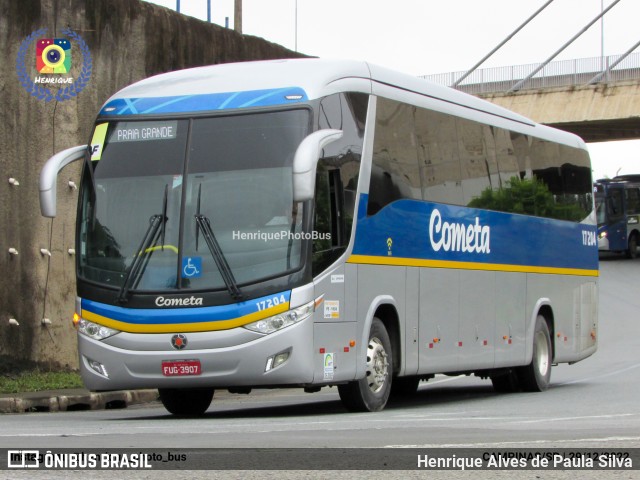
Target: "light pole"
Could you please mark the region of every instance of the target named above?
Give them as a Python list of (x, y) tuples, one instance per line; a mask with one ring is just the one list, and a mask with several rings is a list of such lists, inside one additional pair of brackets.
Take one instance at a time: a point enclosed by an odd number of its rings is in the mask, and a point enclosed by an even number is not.
[[(601, 67), (601, 71), (605, 71), (604, 56), (604, 16), (602, 16), (601, 19)], [(601, 0), (601, 13), (604, 9), (604, 0)]]
[(242, 0), (235, 0), (234, 5), (234, 30), (239, 33), (242, 34)]

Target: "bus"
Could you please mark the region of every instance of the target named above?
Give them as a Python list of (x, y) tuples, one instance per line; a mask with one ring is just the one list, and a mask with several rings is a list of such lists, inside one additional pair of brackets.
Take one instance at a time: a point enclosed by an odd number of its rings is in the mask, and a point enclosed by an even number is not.
[(637, 258), (637, 251), (640, 240), (640, 175), (622, 175), (609, 179), (599, 179), (594, 185), (598, 235), (598, 247), (600, 252), (608, 252), (625, 253), (628, 258)]
[(247, 394), (253, 389), (287, 387), (312, 392), (334, 386), (349, 411), (380, 411), (392, 395), (410, 395), (434, 375), (475, 375), (491, 381), (497, 391), (543, 391), (549, 387), (552, 364), (577, 362), (596, 352), (598, 256), (590, 161), (585, 145), (579, 137), (544, 126), (477, 98), (366, 62), (316, 59), (301, 59), (217, 65), (161, 74), (128, 86), (108, 99), (99, 112), (89, 142), (51, 156), (40, 173), (41, 212), (48, 217), (56, 216), (56, 175), (73, 160), (83, 161), (77, 220), (77, 300), (73, 323), (77, 326), (80, 369), (86, 387), (93, 391), (157, 388), (164, 407), (175, 415), (201, 415), (209, 408), (215, 389)]

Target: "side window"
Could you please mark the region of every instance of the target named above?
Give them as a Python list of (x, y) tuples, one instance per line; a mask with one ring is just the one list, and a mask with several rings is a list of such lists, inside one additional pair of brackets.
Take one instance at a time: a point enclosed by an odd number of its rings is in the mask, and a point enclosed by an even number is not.
[(372, 166), (367, 215), (373, 215), (387, 205), (398, 199), (422, 199), (419, 168), (417, 157), (416, 140), (414, 129), (416, 107), (385, 99), (378, 98)]
[(468, 202), (469, 206), (486, 209), (573, 221), (581, 221), (591, 213), (593, 197), (589, 161), (587, 151), (493, 127), (497, 156), (497, 166), (499, 174), (499, 182), (484, 190)]
[(463, 196), (463, 203), (467, 204), (484, 190), (493, 186), (492, 178), (496, 175), (497, 169), (493, 134), (490, 127), (464, 119), (457, 119), (457, 126), (459, 145), (458, 149), (461, 166), (461, 173)]
[(627, 214), (635, 215), (640, 213), (640, 188), (630, 188), (625, 190), (626, 201), (627, 209)]
[(421, 170), (423, 199), (427, 201), (459, 205), (463, 203), (462, 180), (458, 148), (458, 135), (455, 117), (441, 113), (423, 109), (419, 109), (416, 115), (415, 130), (416, 128), (417, 149)]
[(608, 216), (612, 222), (617, 221), (623, 218), (623, 198), (621, 189), (611, 189), (608, 204)]

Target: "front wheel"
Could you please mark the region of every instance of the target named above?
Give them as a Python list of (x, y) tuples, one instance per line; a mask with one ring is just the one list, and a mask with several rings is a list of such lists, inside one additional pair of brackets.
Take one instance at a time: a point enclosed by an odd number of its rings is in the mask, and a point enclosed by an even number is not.
[(175, 415), (198, 416), (204, 414), (210, 405), (214, 394), (214, 389), (208, 388), (199, 388), (197, 389), (159, 389), (160, 399), (167, 411)]
[(386, 328), (380, 319), (374, 318), (372, 324), (367, 348), (366, 373), (362, 379), (338, 386), (339, 395), (344, 405), (351, 411), (379, 411), (384, 408), (388, 400), (391, 390), (393, 366), (391, 344)]
[(542, 315), (538, 315), (536, 321), (533, 343), (533, 356), (530, 365), (518, 368), (517, 375), (521, 387), (524, 391), (533, 392), (540, 392), (547, 389), (550, 382), (552, 360), (552, 348), (549, 328), (545, 319)]

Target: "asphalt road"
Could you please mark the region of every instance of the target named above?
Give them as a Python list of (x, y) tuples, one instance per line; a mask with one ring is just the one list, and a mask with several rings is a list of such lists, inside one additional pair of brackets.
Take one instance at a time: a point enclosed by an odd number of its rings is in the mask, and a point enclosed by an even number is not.
[[(602, 260), (600, 283), (599, 350), (595, 355), (577, 364), (554, 367), (551, 388), (545, 393), (495, 394), (489, 382), (472, 377), (437, 377), (421, 386), (415, 399), (392, 402), (383, 412), (360, 414), (346, 412), (339, 401), (336, 389), (324, 389), (318, 394), (305, 394), (297, 390), (258, 391), (246, 396), (218, 394), (206, 415), (199, 419), (175, 418), (167, 414), (160, 404), (152, 404), (120, 410), (5, 415), (1, 419), (0, 448), (153, 448), (169, 450), (173, 448), (261, 448), (272, 447), (295, 448), (449, 447), (516, 448), (640, 448), (640, 285), (640, 260), (631, 261), (612, 256)], [(430, 478), (471, 478), (470, 473), (430, 472)], [(502, 472), (492, 472), (492, 478), (537, 478), (533, 471), (521, 477)], [(253, 473), (227, 472), (226, 478), (256, 478)], [(604, 478), (603, 472), (581, 471), (579, 478)], [(570, 473), (556, 471), (543, 478), (577, 478)], [(623, 472), (618, 478), (640, 478), (640, 472)], [(406, 478), (420, 472), (404, 473), (385, 474), (393, 478)], [(300, 478), (289, 471), (280, 478)], [(174, 472), (165, 472), (173, 478), (185, 478)], [(137, 478), (166, 478), (153, 476), (146, 477), (140, 471)]]

